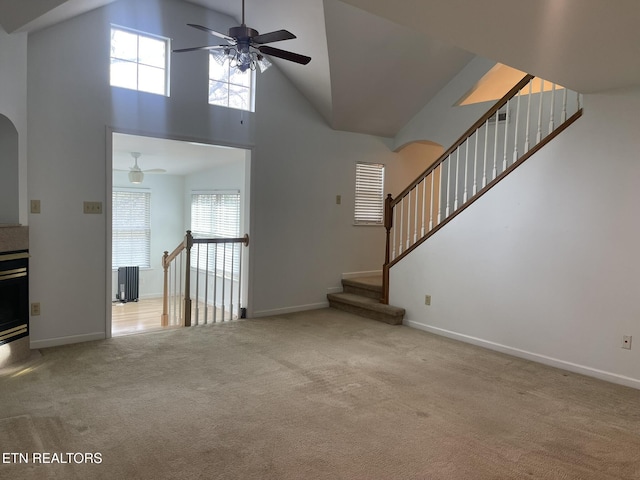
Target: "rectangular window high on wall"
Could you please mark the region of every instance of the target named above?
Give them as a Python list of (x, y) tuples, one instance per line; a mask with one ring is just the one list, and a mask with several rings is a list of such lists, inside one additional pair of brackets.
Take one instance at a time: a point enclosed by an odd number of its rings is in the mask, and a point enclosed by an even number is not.
[[(192, 193), (191, 210), (191, 230), (194, 238), (238, 238), (240, 234), (240, 193), (236, 191), (213, 191), (209, 192), (196, 192)], [(238, 273), (239, 265), (239, 248), (225, 247), (221, 246), (216, 257), (214, 247), (210, 245), (208, 255), (206, 250), (201, 248), (198, 257), (192, 257), (192, 266), (199, 265), (199, 269), (207, 269), (210, 273), (215, 270), (222, 271), (223, 267), (229, 268), (233, 263), (234, 272)]]
[(255, 71), (249, 69), (243, 72), (233, 66), (227, 57), (221, 55), (209, 54), (209, 104), (248, 111), (254, 111), (254, 95)]
[(169, 39), (120, 27), (112, 26), (111, 30), (110, 79), (111, 86), (126, 88), (156, 94), (169, 96), (168, 84), (169, 60), (167, 53), (169, 49)]
[(124, 266), (138, 266), (142, 268), (150, 268), (150, 249), (151, 235), (150, 218), (151, 192), (147, 189), (114, 188), (112, 198), (112, 269)]
[(384, 221), (384, 172), (385, 166), (380, 164), (356, 162), (356, 171), (355, 206), (354, 225), (382, 225)]

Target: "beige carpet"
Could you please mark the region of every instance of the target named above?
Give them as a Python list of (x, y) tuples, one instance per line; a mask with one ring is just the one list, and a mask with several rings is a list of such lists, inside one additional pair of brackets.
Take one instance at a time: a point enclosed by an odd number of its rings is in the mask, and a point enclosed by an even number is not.
[[(640, 479), (640, 392), (506, 356), (404, 327), (391, 326), (328, 309), (263, 319), (138, 335), (45, 350), (23, 370), (4, 371), (0, 378), (0, 453), (24, 453), (30, 461), (36, 453), (49, 453), (49, 463), (0, 463), (0, 478), (15, 479), (428, 479)], [(78, 463), (65, 454), (90, 453), (102, 463)], [(71, 463), (50, 463), (53, 453)]]

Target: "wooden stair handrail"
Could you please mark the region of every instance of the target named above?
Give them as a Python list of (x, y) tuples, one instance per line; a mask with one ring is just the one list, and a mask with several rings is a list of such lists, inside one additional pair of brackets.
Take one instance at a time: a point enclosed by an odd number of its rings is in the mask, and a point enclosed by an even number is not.
[(162, 258), (162, 266), (164, 271), (163, 288), (163, 312), (161, 316), (161, 326), (168, 326), (168, 319), (169, 275), (168, 269), (172, 262), (186, 249), (185, 268), (185, 274), (184, 315), (184, 326), (191, 326), (191, 320), (190, 276), (191, 250), (194, 244), (214, 244), (241, 243), (248, 247), (250, 235), (246, 234), (242, 237), (234, 238), (194, 238), (191, 231), (188, 230), (183, 241), (170, 253), (165, 251)]
[(384, 213), (384, 224), (386, 231), (385, 262), (383, 266), (383, 289), (381, 302), (388, 304), (389, 298), (389, 276), (390, 268), (401, 260), (483, 195), (515, 169), (558, 135), (579, 118), (583, 112), (578, 98), (577, 111), (568, 118), (564, 118), (562, 123), (543, 138), (538, 137), (536, 145), (526, 151), (494, 178), (476, 193), (474, 183), (474, 193), (467, 201), (465, 189), (465, 201), (459, 208), (456, 206), (453, 213), (449, 214), (447, 205), (447, 216), (441, 222), (438, 215), (438, 224), (432, 227), (419, 238), (402, 250), (400, 254), (391, 260), (390, 255), (390, 236), (393, 225), (394, 207), (415, 189), (430, 175), (448, 159), (451, 155), (474, 135), (494, 115), (523, 89), (528, 84), (536, 77), (528, 73), (505, 95), (497, 102), (430, 166), (394, 199), (390, 193), (385, 200)]
[(391, 209), (398, 203), (433, 171), (445, 161), (452, 152), (453, 152), (478, 130), (480, 127), (512, 98), (526, 85), (536, 76), (527, 74), (508, 92), (477, 121), (450, 147), (429, 167), (420, 175), (392, 201)]

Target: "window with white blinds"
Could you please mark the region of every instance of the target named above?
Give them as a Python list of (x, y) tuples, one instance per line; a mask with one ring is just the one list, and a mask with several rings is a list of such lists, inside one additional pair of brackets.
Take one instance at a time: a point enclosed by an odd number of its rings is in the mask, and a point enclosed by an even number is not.
[[(238, 238), (240, 234), (240, 195), (237, 191), (231, 192), (225, 191), (223, 192), (200, 192), (192, 194), (191, 211), (191, 230), (194, 238)], [(233, 263), (233, 269), (236, 274), (239, 269), (239, 259), (240, 245), (210, 244), (207, 251), (207, 244), (200, 244), (199, 250), (196, 244), (193, 249), (192, 265), (202, 270), (206, 269), (210, 272), (217, 271), (222, 272), (223, 268), (228, 269)]]
[(356, 167), (355, 211), (354, 222), (357, 225), (382, 225), (384, 220), (384, 165), (371, 163), (357, 162)]
[(112, 195), (112, 269), (124, 266), (138, 266), (144, 268), (150, 268), (150, 239), (151, 235), (150, 218), (150, 208), (151, 194), (149, 190), (136, 189), (114, 188)]

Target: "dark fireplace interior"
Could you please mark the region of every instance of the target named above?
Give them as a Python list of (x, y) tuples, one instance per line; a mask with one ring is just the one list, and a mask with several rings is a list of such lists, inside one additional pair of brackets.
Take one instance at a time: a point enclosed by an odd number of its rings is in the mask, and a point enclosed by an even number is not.
[(28, 289), (28, 251), (4, 252), (0, 254), (0, 345), (25, 337), (29, 334)]

